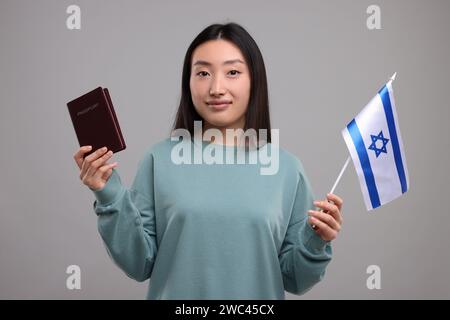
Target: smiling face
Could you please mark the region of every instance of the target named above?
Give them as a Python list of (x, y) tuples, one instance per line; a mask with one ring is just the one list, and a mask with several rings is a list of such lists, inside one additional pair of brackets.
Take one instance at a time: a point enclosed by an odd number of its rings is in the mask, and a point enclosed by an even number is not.
[(216, 128), (223, 131), (228, 128), (232, 129), (243, 128), (245, 124), (245, 115), (248, 106), (250, 94), (250, 74), (244, 58), (238, 47), (231, 42), (221, 39), (208, 41), (202, 44), (195, 49), (192, 56), (190, 83), (191, 96), (195, 109), (202, 118), (204, 123), (204, 129), (212, 128)]

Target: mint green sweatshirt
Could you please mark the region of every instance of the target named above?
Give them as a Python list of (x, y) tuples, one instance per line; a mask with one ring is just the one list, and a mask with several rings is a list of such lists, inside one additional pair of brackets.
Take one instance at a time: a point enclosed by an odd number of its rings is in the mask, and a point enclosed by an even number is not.
[[(279, 168), (275, 175), (261, 175), (262, 162), (238, 164), (225, 163), (225, 153), (232, 151), (237, 152), (240, 147), (223, 145), (224, 164), (175, 164), (171, 157), (174, 146), (180, 144), (169, 137), (147, 149), (139, 163), (135, 178), (130, 189), (123, 185), (116, 168), (102, 190), (93, 191), (96, 199), (93, 204), (94, 210), (98, 217), (98, 229), (112, 260), (130, 277), (140, 282), (150, 278), (147, 299), (285, 299), (285, 291), (295, 294), (303, 294), (322, 279), (332, 254), (331, 244), (318, 236), (307, 222), (307, 209), (314, 209), (312, 189), (301, 163), (295, 156), (281, 148), (271, 150), (279, 153)], [(246, 150), (247, 154), (254, 152), (268, 152), (267, 148), (274, 145), (268, 144), (257, 150)], [(204, 150), (208, 143), (204, 140), (199, 150)], [(193, 148), (198, 143), (189, 141)]]

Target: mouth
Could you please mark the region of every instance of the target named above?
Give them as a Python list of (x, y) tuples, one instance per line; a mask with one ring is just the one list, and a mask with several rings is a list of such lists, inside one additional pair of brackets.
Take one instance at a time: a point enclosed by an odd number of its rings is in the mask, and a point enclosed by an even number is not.
[(223, 110), (229, 107), (232, 103), (231, 101), (227, 101), (223, 100), (224, 101), (211, 101), (207, 102), (207, 105), (211, 108), (215, 110)]

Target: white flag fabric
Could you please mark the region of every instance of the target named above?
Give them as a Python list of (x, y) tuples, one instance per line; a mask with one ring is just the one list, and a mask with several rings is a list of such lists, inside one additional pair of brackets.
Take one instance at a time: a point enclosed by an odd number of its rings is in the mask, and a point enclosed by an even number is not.
[(370, 211), (399, 197), (409, 189), (409, 179), (404, 150), (395, 105), (391, 79), (365, 107), (342, 131), (343, 136), (356, 169), (367, 210)]

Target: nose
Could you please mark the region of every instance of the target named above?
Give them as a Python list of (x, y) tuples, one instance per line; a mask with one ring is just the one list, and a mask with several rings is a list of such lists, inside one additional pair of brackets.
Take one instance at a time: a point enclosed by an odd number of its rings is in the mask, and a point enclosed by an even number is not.
[(224, 95), (226, 91), (225, 87), (224, 87), (220, 77), (214, 77), (211, 83), (210, 92), (209, 92), (211, 96), (217, 96)]

